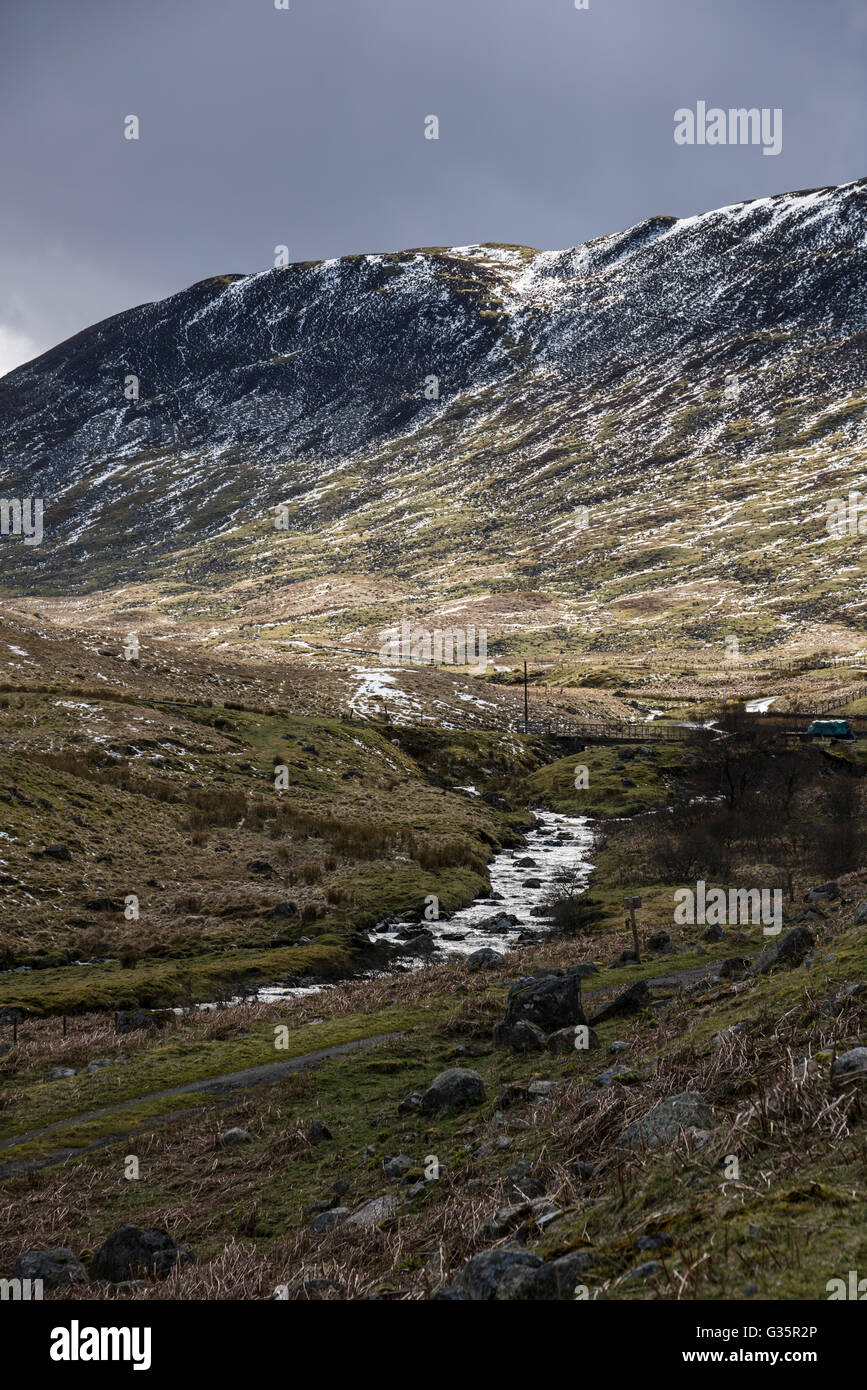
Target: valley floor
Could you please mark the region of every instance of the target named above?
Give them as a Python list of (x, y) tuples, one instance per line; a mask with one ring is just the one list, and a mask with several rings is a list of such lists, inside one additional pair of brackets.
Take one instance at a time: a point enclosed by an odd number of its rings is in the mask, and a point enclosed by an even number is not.
[[(460, 726), (463, 686), (432, 672), (429, 698), (450, 698), (450, 717), (421, 723), (353, 718), (311, 668), (285, 671), (281, 692), (253, 689), (260, 676), (219, 666), (207, 700), (195, 688), (195, 662), (174, 679), (142, 666), (97, 687), (98, 656), (81, 657), (81, 678), (47, 645), (39, 675), (0, 690), (3, 920), (0, 935), (0, 1275), (27, 1250), (71, 1250), (82, 1299), (368, 1298), (825, 1299), (828, 1281), (864, 1266), (867, 890), (862, 838), (865, 744), (643, 743), (575, 749), (507, 727)], [(561, 890), (542, 894), (561, 933), (529, 912), (538, 890), (527, 888), (522, 921), (484, 961), (418, 945), (426, 905), (437, 900), (443, 930), (469, 902), (491, 898), (490, 861), (523, 853), (536, 808), (548, 808), (548, 841), (556, 843), (556, 813), (593, 819), (592, 879), (577, 886), (558, 859)], [(694, 881), (782, 887), (783, 940), (798, 947), (767, 963), (769, 939), (755, 921), (714, 932), (673, 919), (674, 889)], [(517, 1043), (494, 1039), (519, 982), (573, 981), (578, 970), (588, 1047), (556, 1027)], [(124, 1223), (164, 1231), (196, 1260), (176, 1263), (164, 1278), (100, 1280), (95, 1252)], [(637, 894), (640, 961), (631, 959), (622, 903)], [(440, 1107), (432, 1082), (456, 1069), (461, 1104)], [(672, 712), (702, 694), (665, 677)], [(298, 991), (273, 1001), (244, 996), (277, 979)], [(525, 1275), (504, 1277), (518, 1251)]]

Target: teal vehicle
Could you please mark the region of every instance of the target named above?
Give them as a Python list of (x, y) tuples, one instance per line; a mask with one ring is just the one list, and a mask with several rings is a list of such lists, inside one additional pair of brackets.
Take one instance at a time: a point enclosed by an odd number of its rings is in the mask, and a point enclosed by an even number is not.
[(830, 720), (813, 720), (809, 726), (807, 732), (809, 736), (855, 741), (857, 737), (847, 720), (837, 719)]

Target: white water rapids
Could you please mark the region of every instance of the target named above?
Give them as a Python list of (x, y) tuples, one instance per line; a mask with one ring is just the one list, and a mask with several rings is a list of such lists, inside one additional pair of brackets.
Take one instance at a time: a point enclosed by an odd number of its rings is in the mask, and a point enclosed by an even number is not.
[[(429, 922), (419, 915), (418, 925), (432, 931), (438, 948), (430, 959), (436, 963), (452, 955), (465, 955), (488, 945), (502, 953), (509, 950), (523, 932), (544, 932), (545, 918), (529, 915), (533, 907), (541, 907), (555, 885), (558, 871), (574, 870), (580, 886), (586, 887), (593, 866), (589, 856), (595, 839), (588, 816), (569, 816), (550, 811), (539, 811), (522, 847), (500, 851), (489, 865), (492, 896), (481, 898), (447, 918)], [(269, 1002), (319, 992), (330, 985), (292, 986), (275, 983), (262, 986), (245, 998), (249, 1001)], [(394, 931), (369, 933), (371, 941), (402, 941), (399, 924)], [(493, 925), (491, 919), (508, 915), (515, 916), (517, 923)], [(539, 880), (539, 887), (525, 886), (527, 880)], [(198, 1005), (204, 1009), (217, 1008), (217, 1004)], [(239, 997), (226, 1003), (243, 1002)], [(533, 865), (521, 863), (529, 858)]]

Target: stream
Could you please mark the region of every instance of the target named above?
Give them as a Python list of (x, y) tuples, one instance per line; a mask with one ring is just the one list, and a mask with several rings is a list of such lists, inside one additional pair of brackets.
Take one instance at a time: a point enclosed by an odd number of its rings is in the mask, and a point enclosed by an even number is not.
[[(556, 873), (564, 868), (577, 871), (580, 885), (585, 889), (593, 866), (590, 857), (594, 840), (592, 822), (588, 816), (569, 816), (551, 811), (537, 811), (535, 824), (520, 847), (500, 851), (488, 866), (492, 893), (440, 920), (428, 921), (420, 915), (416, 925), (432, 932), (438, 948), (430, 959), (438, 964), (450, 956), (466, 955), (487, 946), (503, 953), (535, 930), (542, 937), (547, 925), (544, 917), (531, 915), (532, 908), (540, 908), (554, 885)], [(254, 1001), (272, 1003), (282, 999), (317, 993), (332, 987), (328, 984), (289, 985), (267, 984), (243, 998), (224, 1001), (229, 1004)], [(371, 942), (406, 941), (404, 933), (414, 925), (410, 922), (401, 922), (368, 932)], [(199, 1004), (200, 1009), (216, 1009), (217, 1003)], [(411, 968), (422, 968), (422, 961), (413, 958)], [(528, 880), (537, 881), (539, 886), (525, 886)], [(501, 920), (508, 916), (518, 919), (513, 923)]]
[[(517, 849), (501, 851), (489, 865), (492, 895), (477, 900), (442, 921), (422, 923), (434, 933), (439, 949), (437, 956), (468, 954), (483, 947), (507, 949), (521, 933), (541, 928), (544, 919), (530, 915), (532, 909), (541, 907), (551, 890), (557, 870), (578, 869), (582, 887), (586, 889), (592, 867), (589, 857), (594, 838), (589, 817), (571, 816), (546, 811), (536, 813), (536, 825), (527, 835), (525, 844)], [(500, 928), (491, 929), (491, 919), (506, 914), (516, 917), (519, 921), (504, 931)], [(523, 886), (531, 880), (539, 880), (540, 887)]]

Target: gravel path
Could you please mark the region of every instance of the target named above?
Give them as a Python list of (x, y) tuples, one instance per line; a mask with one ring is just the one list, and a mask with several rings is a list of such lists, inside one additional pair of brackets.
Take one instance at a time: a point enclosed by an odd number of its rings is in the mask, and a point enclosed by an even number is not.
[[(123, 1112), (140, 1102), (193, 1093), (226, 1096), (237, 1090), (276, 1083), (288, 1075), (312, 1068), (325, 1061), (354, 1051), (366, 1049), (403, 1036), (399, 1031), (352, 1041), (283, 1060), (216, 1076), (132, 1098), (124, 1102), (59, 1121), (0, 1141), (0, 1151), (25, 1143), (49, 1133), (111, 1114)], [(83, 1148), (64, 1149), (44, 1158), (0, 1165), (0, 1178), (11, 1176), (16, 1173), (60, 1163), (69, 1157), (112, 1144), (126, 1136), (122, 1131), (104, 1140), (100, 1140)], [(150, 1128), (158, 1128), (191, 1111), (174, 1111), (168, 1116), (154, 1117), (152, 1122), (134, 1131), (136, 1135)]]

